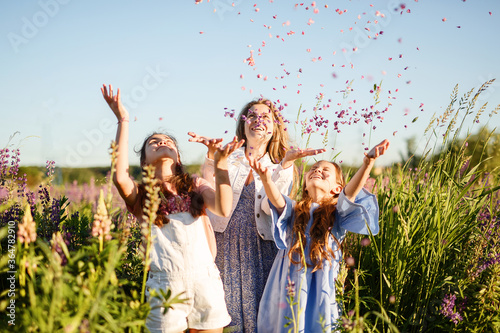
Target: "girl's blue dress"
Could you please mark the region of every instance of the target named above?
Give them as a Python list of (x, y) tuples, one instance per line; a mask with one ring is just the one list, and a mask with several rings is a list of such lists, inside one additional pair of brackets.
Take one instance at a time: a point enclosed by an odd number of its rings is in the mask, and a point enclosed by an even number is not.
[[(271, 205), (273, 224), (273, 236), (279, 251), (274, 262), (260, 303), (258, 317), (258, 332), (288, 332), (292, 326), (284, 327), (293, 317), (289, 302), (289, 286), (294, 284), (295, 291), (294, 302), (300, 302), (300, 314), (298, 320), (300, 332), (329, 332), (335, 328), (340, 315), (340, 308), (336, 302), (335, 281), (338, 275), (341, 258), (340, 250), (332, 237), (329, 238), (329, 244), (336, 255), (331, 265), (327, 260), (323, 260), (323, 269), (311, 273), (312, 268), (302, 269), (297, 265), (291, 264), (288, 255), (292, 240), (292, 229), (294, 218), (294, 208), (295, 202), (285, 196), (286, 205), (280, 217), (275, 208)], [(377, 234), (379, 230), (378, 220), (379, 214), (378, 204), (375, 196), (363, 189), (356, 198), (354, 203), (348, 200), (342, 191), (339, 197), (335, 214), (335, 222), (331, 232), (340, 243), (345, 238), (347, 231), (363, 234), (369, 234), (367, 225), (373, 234)], [(309, 264), (310, 238), (309, 231), (312, 224), (312, 213), (319, 206), (314, 202), (311, 206), (311, 216), (306, 229), (306, 235), (307, 243), (305, 247), (306, 258)], [(299, 310), (295, 307), (295, 317)]]

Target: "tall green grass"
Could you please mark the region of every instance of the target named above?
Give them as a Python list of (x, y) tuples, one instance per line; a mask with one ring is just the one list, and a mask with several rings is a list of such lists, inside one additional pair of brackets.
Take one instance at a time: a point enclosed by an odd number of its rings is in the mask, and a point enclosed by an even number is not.
[[(348, 250), (357, 261), (355, 270), (348, 279), (344, 301), (346, 318), (352, 308), (364, 314), (364, 327), (365, 331), (386, 332), (398, 331), (406, 332), (451, 331), (474, 330), (483, 332), (498, 331), (500, 323), (500, 309), (497, 304), (500, 297), (500, 276), (494, 272), (498, 272), (499, 264), (492, 264), (473, 281), (469, 278), (474, 273), (474, 266), (470, 259), (482, 260), (488, 256), (488, 251), (499, 251), (498, 246), (477, 241), (484, 238), (484, 219), (479, 218), (486, 209), (490, 214), (489, 222), (492, 228), (500, 228), (498, 204), (499, 179), (497, 166), (489, 176), (482, 173), (481, 164), (485, 162), (485, 152), (479, 152), (482, 157), (476, 165), (468, 165), (467, 138), (459, 139), (465, 123), (472, 117), (474, 122), (486, 106), (481, 106), (478, 111), (474, 111), (479, 95), (493, 81), (489, 81), (476, 92), (469, 91), (461, 98), (457, 99), (458, 87), (454, 89), (450, 103), (444, 114), (432, 121), (429, 128), (431, 135), (426, 144), (427, 148), (415, 169), (409, 169), (410, 162), (393, 167), (377, 178), (373, 191), (377, 196), (380, 208), (380, 234), (372, 238), (369, 246), (361, 246), (361, 236), (352, 234), (347, 239)], [(456, 294), (463, 304), (456, 304), (453, 308), (462, 318), (455, 323), (443, 314), (443, 298), (448, 294)], [(481, 304), (476, 285), (486, 279), (490, 286), (483, 286), (482, 294), (489, 293), (488, 299), (494, 303), (489, 311), (482, 311), (488, 304)], [(353, 284), (354, 276), (360, 280), (358, 284)], [(489, 177), (489, 185), (485, 186), (485, 177)], [(488, 143), (492, 133), (483, 139)], [(357, 293), (362, 302), (355, 302)], [(498, 111), (498, 107), (492, 111), (492, 115)]]
[[(384, 171), (376, 180), (372, 191), (377, 195), (380, 207), (380, 233), (368, 241), (359, 235), (350, 234), (345, 241), (346, 257), (353, 256), (354, 262), (349, 269), (343, 262), (340, 278), (347, 275), (343, 291), (339, 288), (338, 295), (343, 305), (343, 331), (402, 332), (448, 332), (453, 331), (500, 332), (500, 178), (497, 166), (499, 135), (483, 131), (479, 140), (464, 132), (468, 122), (476, 123), (481, 113), (486, 111), (486, 105), (476, 106), (480, 94), (493, 81), (489, 81), (476, 91), (470, 90), (458, 99), (458, 87), (453, 90), (450, 104), (442, 115), (434, 117), (425, 132), (427, 136), (423, 153)], [(50, 191), (51, 176), (44, 180), (37, 198), (28, 193), (25, 181), (18, 174), (16, 164), (6, 160), (6, 153), (3, 149), (0, 153), (0, 217), (2, 258), (0, 264), (0, 330), (30, 332), (143, 332), (149, 307), (144, 298), (144, 278), (147, 267), (144, 263), (143, 233), (149, 235), (148, 229), (131, 220), (113, 203), (110, 188), (106, 191), (105, 210), (114, 226), (111, 239), (91, 237), (91, 229), (96, 219), (95, 208), (88, 202), (70, 212), (65, 196), (54, 198)], [(24, 244), (17, 237), (15, 255), (16, 285), (14, 298), (10, 298), (7, 279), (9, 275), (8, 222), (15, 221), (15, 232), (27, 212), (23, 207), (29, 202), (38, 237), (34, 243)], [(9, 320), (6, 309), (12, 299), (16, 305), (16, 327), (4, 327)], [(160, 290), (156, 296), (163, 299), (165, 308), (183, 299)], [(500, 109), (498, 105), (489, 115), (494, 116)], [(304, 138), (309, 143), (310, 136), (307, 132)], [(324, 145), (328, 143), (325, 134)]]
[[(142, 226), (135, 220), (131, 222), (121, 210), (114, 207), (110, 182), (106, 198), (101, 190), (96, 214), (86, 214), (87, 208), (70, 215), (67, 210), (69, 201), (63, 196), (58, 199), (52, 198), (50, 190), (52, 172), (49, 166), (47, 184), (40, 186), (38, 199), (31, 195), (15, 173), (17, 169), (14, 164), (8, 169), (3, 169), (0, 180), (0, 189), (8, 188), (7, 196), (0, 198), (0, 247), (3, 253), (0, 263), (0, 331), (37, 332), (146, 332), (145, 323), (150, 307), (145, 297), (145, 286), (149, 263), (148, 256), (151, 246), (151, 223), (157, 210), (158, 198), (148, 192), (148, 204), (145, 211), (149, 221)], [(161, 298), (165, 313), (173, 304), (185, 302), (179, 295), (172, 295), (171, 290), (150, 290), (151, 296)], [(113, 146), (112, 157), (111, 179), (113, 174), (117, 148)], [(152, 172), (144, 176), (146, 184), (153, 184)]]

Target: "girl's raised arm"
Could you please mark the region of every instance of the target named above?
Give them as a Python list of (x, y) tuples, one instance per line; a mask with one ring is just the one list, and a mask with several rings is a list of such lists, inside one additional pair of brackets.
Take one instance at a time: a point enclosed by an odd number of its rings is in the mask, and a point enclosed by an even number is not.
[[(256, 161), (252, 159), (249, 159), (249, 164), (261, 178), (267, 196), (269, 200), (277, 210), (280, 215), (285, 207), (285, 201), (281, 193), (276, 185), (272, 179), (271, 173), (267, 168), (263, 168), (260, 162)], [(310, 148), (304, 149), (296, 148), (288, 150), (286, 154), (281, 163), (282, 167), (285, 169), (291, 167), (296, 159), (302, 158), (315, 155), (322, 153), (326, 151), (325, 149), (316, 149)]]
[(350, 179), (349, 183), (345, 186), (344, 191), (347, 198), (352, 201), (354, 200), (363, 187), (370, 174), (370, 172), (373, 167), (374, 163), (377, 158), (385, 153), (389, 146), (390, 142), (386, 139), (371, 149), (369, 153), (365, 153), (362, 166), (358, 170), (354, 176)]
[(113, 181), (121, 196), (123, 198), (127, 205), (134, 206), (137, 199), (138, 190), (137, 185), (130, 177), (129, 173), (128, 154), (129, 121), (129, 114), (121, 102), (120, 97), (120, 89), (118, 89), (116, 95), (113, 95), (113, 90), (111, 85), (109, 85), (109, 91), (105, 84), (101, 89), (104, 98), (115, 115), (118, 121), (118, 125), (116, 137), (116, 142), (118, 146), (118, 153), (116, 165), (116, 171), (113, 178)]
[(208, 137), (197, 135), (196, 133), (192, 132), (188, 132), (188, 135), (192, 137), (187, 141), (191, 142), (195, 142), (204, 144), (207, 148), (208, 149), (207, 156), (208, 158), (213, 160), (214, 159), (214, 155), (218, 148), (222, 146), (222, 144), (221, 144), (223, 140), (222, 138), (218, 138), (214, 139)]
[(271, 172), (267, 167), (263, 167), (260, 162), (254, 159), (249, 159), (249, 163), (252, 168), (260, 177), (265, 190), (267, 196), (272, 205), (275, 207), (280, 216), (285, 207), (286, 203), (281, 192), (279, 190), (275, 183), (272, 181), (272, 177)]
[(233, 195), (233, 190), (232, 190), (229, 178), (227, 160), (228, 156), (243, 145), (244, 140), (237, 141), (236, 136), (234, 139), (222, 148), (218, 148), (214, 155), (215, 177), (215, 192), (207, 191), (202, 192), (207, 208), (215, 214), (220, 216), (227, 217), (231, 214)]
[(292, 166), (295, 160), (301, 158), (302, 158), (309, 156), (313, 156), (318, 154), (323, 153), (327, 150), (323, 148), (321, 149), (308, 148), (304, 149), (296, 148), (294, 148), (287, 151), (281, 163), (283, 168), (286, 169), (291, 166)]
[(213, 186), (215, 186), (215, 182), (214, 175), (215, 172), (213, 163), (214, 155), (218, 148), (222, 146), (223, 139), (219, 138), (215, 139), (203, 136), (200, 136), (193, 132), (187, 132), (192, 137), (187, 141), (192, 142), (196, 142), (204, 144), (208, 150), (205, 160), (201, 168), (202, 177), (206, 180)]

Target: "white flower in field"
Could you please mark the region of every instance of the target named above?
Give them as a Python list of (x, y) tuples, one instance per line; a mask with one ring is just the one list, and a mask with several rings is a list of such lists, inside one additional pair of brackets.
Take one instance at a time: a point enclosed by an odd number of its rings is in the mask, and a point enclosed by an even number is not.
[(111, 220), (108, 215), (108, 214), (104, 200), (103, 190), (101, 190), (98, 202), (97, 211), (94, 216), (94, 220), (92, 228), (92, 236), (97, 237), (102, 237), (106, 240), (110, 240), (112, 238), (110, 234), (110, 230), (115, 226), (111, 224)]
[(31, 210), (29, 204), (26, 204), (25, 211), (22, 221), (18, 226), (18, 231), (17, 235), (20, 242), (28, 244), (35, 241), (37, 237), (36, 230), (36, 224), (33, 220), (31, 213)]

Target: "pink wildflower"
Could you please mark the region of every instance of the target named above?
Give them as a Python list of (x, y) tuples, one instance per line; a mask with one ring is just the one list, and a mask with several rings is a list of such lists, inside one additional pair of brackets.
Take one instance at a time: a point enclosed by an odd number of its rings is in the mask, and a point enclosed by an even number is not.
[(31, 209), (28, 203), (25, 208), (25, 213), (22, 219), (22, 221), (18, 226), (18, 231), (17, 235), (20, 242), (23, 243), (28, 244), (31, 242), (35, 242), (37, 237), (36, 230), (36, 224), (33, 220), (31, 213)]
[(97, 237), (102, 238), (106, 240), (110, 240), (112, 238), (110, 234), (110, 230), (115, 226), (111, 224), (111, 219), (109, 218), (107, 210), (104, 201), (104, 197), (103, 190), (101, 189), (99, 198), (98, 203), (97, 211), (94, 216), (94, 220), (91, 233), (93, 237)]

